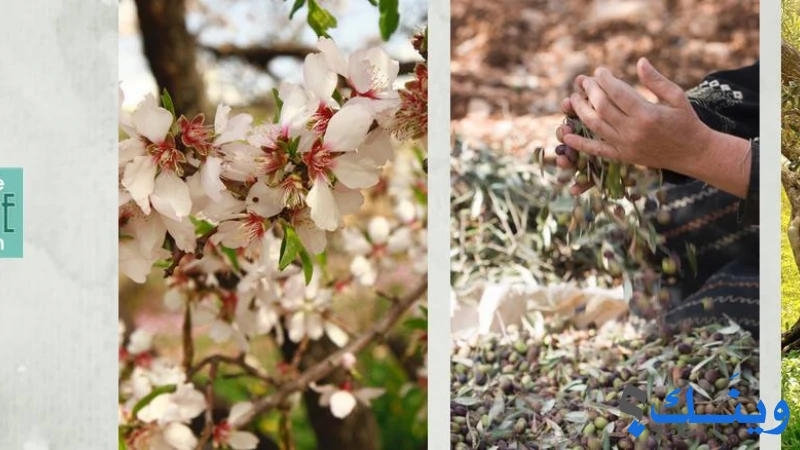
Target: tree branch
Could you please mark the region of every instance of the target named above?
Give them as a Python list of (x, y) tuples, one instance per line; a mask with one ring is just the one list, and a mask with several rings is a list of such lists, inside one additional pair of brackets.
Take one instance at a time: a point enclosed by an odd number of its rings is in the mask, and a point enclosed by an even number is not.
[(327, 376), (339, 365), (342, 357), (348, 353), (357, 353), (365, 348), (371, 343), (386, 335), (389, 330), (398, 322), (406, 311), (423, 295), (427, 292), (428, 283), (426, 274), (419, 285), (405, 296), (397, 300), (380, 320), (369, 330), (365, 332), (335, 353), (311, 367), (295, 379), (282, 385), (277, 392), (256, 401), (252, 410), (248, 414), (241, 416), (237, 422), (231, 425), (235, 428), (240, 428), (250, 422), (254, 417), (280, 405), (293, 393), (304, 389), (310, 384)]
[[(317, 50), (313, 48), (288, 44), (276, 44), (268, 47), (264, 46), (241, 47), (228, 44), (217, 47), (202, 45), (198, 47), (212, 54), (216, 59), (229, 59), (234, 58), (243, 60), (254, 66), (261, 68), (265, 68), (272, 60), (282, 57), (289, 57), (299, 59), (303, 59), (309, 54), (317, 52)], [(406, 61), (400, 63), (399, 74), (407, 74), (412, 73), (418, 61)]]

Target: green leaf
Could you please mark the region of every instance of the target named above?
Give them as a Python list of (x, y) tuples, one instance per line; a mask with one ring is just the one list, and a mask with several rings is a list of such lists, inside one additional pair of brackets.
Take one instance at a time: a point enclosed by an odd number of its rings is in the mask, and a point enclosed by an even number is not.
[(423, 190), (420, 188), (416, 186), (414, 186), (412, 190), (414, 195), (416, 199), (421, 205), (426, 206), (427, 204), (427, 193)]
[(368, 0), (370, 4), (374, 6), (378, 6), (378, 4), (377, 0)]
[(296, 12), (304, 6), (305, 2), (305, 0), (296, 0), (294, 4), (293, 5), (289, 18), (292, 19)]
[(428, 320), (421, 318), (411, 318), (405, 321), (405, 326), (413, 330), (418, 330), (427, 331), (428, 325)]
[(214, 228), (214, 225), (209, 222), (195, 218), (196, 217), (189, 216), (190, 220), (195, 227), (195, 233), (200, 236), (204, 235), (209, 232)]
[(240, 270), (240, 265), (239, 267), (236, 251), (235, 249), (230, 248), (220, 245), (220, 251), (227, 256), (236, 271)]
[(399, 26), (399, 0), (380, 0), (379, 5), (380, 16), (379, 20), (379, 24), (382, 38), (384, 41), (388, 41)]
[(273, 118), (273, 123), (279, 123), (283, 102), (280, 97), (279, 90), (273, 87), (272, 92), (276, 105), (276, 109), (275, 114)]
[(313, 276), (314, 266), (313, 262), (309, 253), (302, 246), (299, 252), (301, 260), (303, 267), (304, 276), (306, 285), (309, 285)]
[(159, 396), (163, 394), (172, 393), (176, 391), (176, 385), (167, 385), (154, 388), (151, 392), (136, 403), (131, 413), (132, 417), (136, 417), (139, 411), (145, 407), (154, 399)]
[(125, 441), (124, 434), (122, 427), (120, 427), (119, 430), (119, 439), (118, 437), (119, 445), (119, 450), (127, 450), (127, 446)]
[(283, 270), (291, 264), (297, 257), (301, 250), (304, 250), (302, 245), (296, 232), (292, 226), (288, 224), (284, 224), (284, 235), (280, 250), (279, 269)]
[(308, 5), (309, 11), (307, 20), (310, 27), (314, 30), (318, 37), (330, 37), (326, 31), (337, 26), (337, 20), (329, 11), (319, 6), (316, 0), (308, 0)]
[(332, 97), (339, 105), (343, 105), (344, 104), (344, 100), (341, 93), (340, 93), (338, 89), (334, 89), (333, 94), (332, 92)]
[(173, 115), (173, 119), (177, 117), (173, 101), (172, 101), (171, 97), (166, 88), (165, 87), (162, 94), (161, 99), (163, 107), (169, 111)]

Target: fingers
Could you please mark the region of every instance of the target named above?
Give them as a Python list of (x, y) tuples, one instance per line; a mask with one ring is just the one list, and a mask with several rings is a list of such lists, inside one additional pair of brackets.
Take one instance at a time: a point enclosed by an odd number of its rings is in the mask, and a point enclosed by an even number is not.
[(574, 93), (585, 94), (583, 86), (584, 81), (589, 77), (585, 75), (578, 75), (575, 79), (573, 85)]
[(556, 133), (556, 137), (559, 142), (564, 143), (563, 138), (568, 134), (574, 133), (574, 131), (570, 126), (566, 125), (562, 125), (557, 128)]
[(573, 94), (570, 99), (574, 109), (583, 124), (594, 133), (602, 138), (612, 138), (617, 135), (616, 131), (606, 121), (602, 119), (598, 113), (587, 100), (577, 94)]
[(623, 81), (615, 77), (608, 69), (602, 68), (598, 68), (595, 72), (595, 81), (613, 101), (618, 108), (626, 115), (637, 115), (645, 105), (649, 103), (634, 88)]
[(564, 115), (568, 117), (575, 117), (576, 115), (569, 98), (566, 98), (562, 100), (561, 105), (561, 110)]
[(585, 138), (575, 134), (569, 134), (564, 136), (564, 144), (569, 146), (580, 152), (581, 152), (605, 158), (619, 159), (618, 151), (613, 147), (606, 143), (598, 140)]
[(612, 136), (607, 137), (618, 137), (617, 126), (623, 126), (627, 116), (618, 108), (603, 88), (598, 83), (594, 78), (587, 78), (584, 82), (584, 86), (588, 95), (589, 101), (593, 108), (597, 113), (598, 117), (610, 125), (614, 132)]
[(680, 107), (685, 105), (687, 101), (684, 91), (679, 86), (668, 79), (655, 69), (646, 58), (641, 58), (637, 65), (637, 70), (641, 83), (652, 92), (664, 103), (670, 106), (676, 107)]

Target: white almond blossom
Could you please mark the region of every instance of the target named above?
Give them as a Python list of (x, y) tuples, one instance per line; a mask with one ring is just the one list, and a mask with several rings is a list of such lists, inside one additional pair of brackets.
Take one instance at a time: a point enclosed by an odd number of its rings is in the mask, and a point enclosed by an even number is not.
[(325, 318), (323, 313), (330, 308), (334, 290), (320, 286), (320, 270), (315, 270), (311, 281), (307, 287), (302, 274), (295, 275), (288, 279), (284, 288), (284, 295), (281, 301), (282, 305), (291, 313), (286, 324), (290, 341), (299, 342), (306, 337), (312, 340), (319, 340), (324, 334), (333, 342), (340, 347), (344, 346), (348, 340), (347, 334), (337, 325)]
[(340, 419), (343, 419), (350, 415), (359, 402), (366, 406), (370, 406), (372, 400), (384, 394), (385, 389), (368, 387), (355, 390), (349, 389), (349, 386), (342, 388), (331, 385), (324, 385), (320, 386), (314, 385), (310, 385), (312, 389), (320, 394), (319, 406), (329, 407), (333, 416)]
[(253, 404), (250, 402), (241, 402), (232, 406), (231, 410), (227, 419), (216, 425), (213, 432), (214, 442), (218, 445), (228, 446), (235, 450), (250, 450), (255, 449), (258, 445), (258, 438), (252, 433), (235, 429), (230, 425), (238, 422), (240, 418), (249, 413), (253, 410)]
[(367, 106), (375, 119), (380, 123), (390, 119), (399, 105), (400, 99), (394, 84), (399, 73), (399, 63), (391, 58), (382, 48), (377, 47), (353, 52), (347, 59), (331, 39), (323, 38), (318, 43), (318, 47), (324, 56), (327, 67), (321, 64), (321, 58), (306, 59), (306, 64), (311, 66), (304, 69), (304, 73), (316, 73), (313, 85), (327, 86), (331, 79), (327, 72), (332, 71), (344, 77), (354, 92), (353, 101)]

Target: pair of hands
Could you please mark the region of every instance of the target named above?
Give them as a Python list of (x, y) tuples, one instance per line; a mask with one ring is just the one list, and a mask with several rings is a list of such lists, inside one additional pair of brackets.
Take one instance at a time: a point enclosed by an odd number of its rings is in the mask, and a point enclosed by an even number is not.
[[(746, 195), (749, 180), (750, 160), (746, 157), (750, 150), (749, 141), (718, 132), (705, 125), (696, 114), (682, 88), (659, 73), (646, 59), (641, 58), (636, 66), (640, 83), (659, 98), (659, 103), (651, 103), (629, 85), (604, 68), (597, 69), (592, 77), (580, 75), (575, 80), (575, 93), (562, 101), (561, 109), (567, 116), (578, 117), (600, 140), (585, 139), (563, 124), (557, 131), (558, 140), (577, 151), (627, 163), (677, 172), (706, 182), (722, 190), (741, 197)], [(566, 155), (557, 157), (558, 166), (567, 169), (574, 168), (574, 164)], [(575, 185), (570, 189), (576, 196), (588, 188)]]

